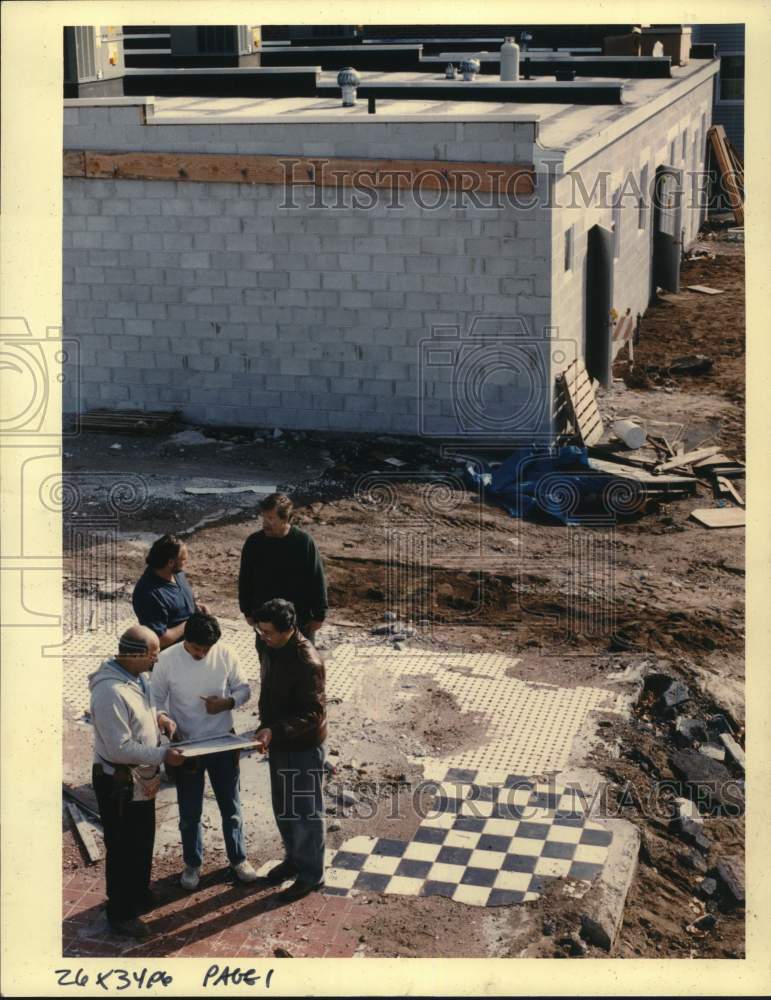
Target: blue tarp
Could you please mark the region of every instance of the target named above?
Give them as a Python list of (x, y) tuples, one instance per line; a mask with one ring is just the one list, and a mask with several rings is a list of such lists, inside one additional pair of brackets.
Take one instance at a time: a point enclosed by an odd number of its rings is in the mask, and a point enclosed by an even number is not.
[(618, 477), (608, 473), (595, 471), (589, 466), (587, 448), (564, 446), (560, 448), (521, 448), (512, 453), (505, 461), (495, 468), (474, 469), (471, 465), (467, 466), (467, 474), (471, 482), (478, 488), (482, 486), (487, 497), (496, 501), (514, 516), (527, 518), (546, 515), (566, 524), (584, 520), (587, 516), (608, 514), (607, 493), (610, 484), (618, 482)]

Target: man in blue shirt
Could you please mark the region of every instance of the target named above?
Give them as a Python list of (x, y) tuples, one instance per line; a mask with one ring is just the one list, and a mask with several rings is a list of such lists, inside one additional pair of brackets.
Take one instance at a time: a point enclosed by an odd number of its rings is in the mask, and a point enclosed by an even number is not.
[(135, 586), (132, 597), (132, 604), (140, 624), (149, 628), (158, 636), (161, 650), (182, 640), (186, 620), (197, 611), (208, 615), (208, 607), (196, 602), (184, 570), (188, 555), (187, 547), (183, 541), (175, 535), (167, 534), (158, 539), (151, 547), (146, 558), (147, 568)]

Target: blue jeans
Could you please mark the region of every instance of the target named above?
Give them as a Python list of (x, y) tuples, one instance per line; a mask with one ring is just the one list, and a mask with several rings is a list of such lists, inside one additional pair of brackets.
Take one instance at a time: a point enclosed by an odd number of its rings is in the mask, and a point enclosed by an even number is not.
[(228, 859), (235, 866), (246, 859), (245, 843), (239, 793), (240, 787), (240, 770), (237, 755), (230, 751), (209, 754), (194, 759), (198, 767), (193, 770), (184, 765), (174, 769), (184, 861), (187, 866), (201, 868), (203, 844), (201, 824), (205, 776), (207, 772), (221, 814), (223, 835)]
[(307, 750), (296, 751), (269, 750), (269, 765), (273, 811), (284, 846), (286, 860), (296, 867), (298, 879), (316, 885), (324, 880), (325, 827), (322, 786), (324, 755), (323, 746)]

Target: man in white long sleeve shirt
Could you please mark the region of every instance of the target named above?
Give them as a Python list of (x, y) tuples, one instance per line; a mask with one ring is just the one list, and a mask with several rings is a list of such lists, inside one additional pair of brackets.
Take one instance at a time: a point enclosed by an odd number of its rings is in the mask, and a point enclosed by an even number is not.
[(114, 933), (136, 938), (148, 937), (149, 931), (138, 915), (149, 908), (149, 891), (155, 832), (155, 794), (161, 761), (176, 768), (184, 759), (178, 750), (160, 745), (160, 731), (172, 736), (176, 726), (169, 717), (159, 718), (152, 699), (148, 671), (152, 670), (159, 653), (159, 638), (149, 629), (138, 625), (130, 628), (120, 637), (118, 654), (105, 662), (89, 678), (95, 746), (92, 780), (103, 826), (106, 854), (107, 920)]
[[(186, 622), (182, 642), (162, 651), (152, 677), (152, 692), (157, 705), (175, 721), (179, 738), (183, 740), (197, 740), (221, 736), (233, 731), (232, 711), (244, 705), (251, 697), (251, 689), (235, 654), (226, 646), (219, 644), (221, 632), (215, 616), (195, 612)], [(240, 776), (238, 751), (222, 751), (192, 758), (175, 772), (184, 865), (181, 884), (190, 891), (198, 887), (203, 857), (203, 841), (201, 827), (205, 775), (208, 775), (220, 811), (226, 852), (235, 876), (244, 883), (257, 880), (257, 873), (247, 859), (240, 802)], [(162, 722), (167, 716), (163, 711), (160, 716)]]

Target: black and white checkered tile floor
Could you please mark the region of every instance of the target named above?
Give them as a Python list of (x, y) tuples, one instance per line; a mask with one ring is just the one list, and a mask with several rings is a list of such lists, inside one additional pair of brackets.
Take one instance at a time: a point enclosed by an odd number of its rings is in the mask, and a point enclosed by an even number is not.
[(416, 896), (442, 895), (466, 904), (486, 907), (519, 903), (537, 898), (547, 879), (570, 876), (588, 883), (601, 873), (613, 835), (601, 824), (588, 819), (581, 797), (574, 789), (554, 782), (544, 783), (513, 774), (497, 785), (476, 784), (474, 770), (448, 769), (443, 781), (435, 785), (436, 795), (432, 811), (422, 820), (411, 841), (360, 836), (347, 840), (339, 850), (327, 852), (326, 893), (338, 895), (367, 891)]

